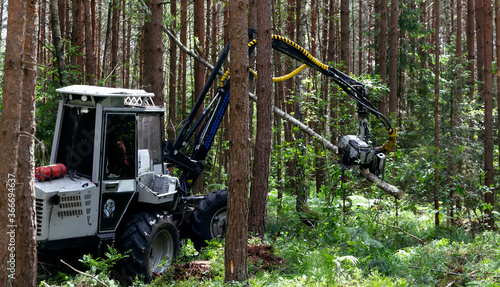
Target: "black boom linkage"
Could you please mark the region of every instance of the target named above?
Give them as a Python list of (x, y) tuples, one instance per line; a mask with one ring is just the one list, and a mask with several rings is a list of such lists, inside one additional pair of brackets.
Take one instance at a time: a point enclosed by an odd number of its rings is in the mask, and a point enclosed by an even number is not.
[[(182, 172), (180, 179), (181, 188), (185, 196), (190, 195), (190, 191), (194, 183), (202, 172), (206, 165), (205, 158), (213, 145), (215, 137), (229, 104), (230, 96), (230, 82), (227, 78), (228, 71), (224, 76), (221, 83), (217, 88), (215, 96), (196, 119), (208, 93), (228, 56), (230, 48), (229, 42), (224, 48), (209, 77), (176, 139), (166, 141), (163, 153), (164, 159), (167, 163), (179, 168)], [(387, 128), (392, 130), (389, 120), (374, 107), (372, 103), (366, 98), (367, 92), (364, 85), (332, 67), (323, 64), (313, 57), (301, 47), (293, 42), (281, 36), (272, 35), (272, 48), (281, 52), (317, 70), (332, 79), (337, 84), (352, 98), (358, 103), (358, 113), (360, 117), (366, 118), (368, 112), (374, 114)], [(249, 55), (254, 51), (256, 42), (255, 30), (249, 29)], [(192, 148), (190, 157), (182, 152), (189, 144)], [(194, 140), (193, 135), (197, 134)]]

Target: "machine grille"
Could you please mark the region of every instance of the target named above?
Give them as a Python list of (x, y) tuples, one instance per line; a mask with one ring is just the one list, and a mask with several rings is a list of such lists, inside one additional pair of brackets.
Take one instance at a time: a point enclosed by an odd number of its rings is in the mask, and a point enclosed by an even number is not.
[(35, 200), (36, 208), (36, 212), (37, 236), (41, 236), (42, 226), (42, 222), (44, 206), (44, 201), (45, 200), (36, 198)]
[(72, 195), (70, 196), (63, 196), (61, 197), (61, 201), (59, 205), (60, 210), (57, 213), (60, 218), (66, 217), (79, 216), (83, 215), (82, 203), (81, 199), (81, 195)]

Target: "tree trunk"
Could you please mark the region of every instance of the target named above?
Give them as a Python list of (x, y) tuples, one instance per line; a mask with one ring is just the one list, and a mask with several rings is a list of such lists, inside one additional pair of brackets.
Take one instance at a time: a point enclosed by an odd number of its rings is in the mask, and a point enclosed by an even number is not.
[(485, 155), (485, 184), (489, 189), (484, 196), (484, 202), (490, 206), (490, 208), (486, 208), (486, 217), (487, 229), (494, 230), (495, 223), (493, 215), (493, 211), (495, 206), (495, 197), (494, 178), (493, 155), (494, 146), (493, 135), (493, 119), (492, 112), (493, 108), (492, 87), (493, 89), (492, 76), (493, 48), (493, 30), (492, 9), (491, 0), (484, 0), (483, 5), (484, 29), (483, 37), (484, 41), (484, 92), (483, 96), (484, 100), (485, 115), (484, 119), (485, 133), (484, 141)]
[(255, 147), (250, 205), (249, 216), (249, 230), (253, 232), (264, 240), (266, 215), (269, 187), (270, 159), (272, 150), (273, 126), (273, 114), (272, 110), (273, 102), (272, 64), (271, 27), (272, 5), (270, 0), (256, 0), (257, 18), (257, 46), (258, 50), (257, 57), (257, 69), (258, 73), (257, 84), (257, 92), (258, 97), (257, 108), (257, 127)]
[[(44, 0), (46, 1), (40, 1), (39, 9), (40, 13), (40, 17), (38, 17), (38, 38), (35, 37), (35, 40), (40, 42), (41, 43), (45, 43), (46, 41), (46, 20), (47, 18), (46, 13), (47, 5), (48, 1)], [(46, 57), (46, 53), (47, 49), (41, 45), (37, 45), (38, 48), (37, 55), (38, 62), (44, 65), (47, 65)], [(2, 19), (2, 13), (0, 13), (0, 19)], [(4, 7), (0, 7), (1, 10)], [(2, 2), (1, 6), (2, 4), (3, 6), (3, 0)], [(0, 43), (1, 41), (1, 36), (0, 38)], [(45, 75), (42, 76), (45, 77)]]
[[(167, 134), (169, 139), (175, 139), (176, 110), (176, 103), (177, 69), (176, 65), (177, 55), (177, 47), (172, 39), (170, 39), (170, 43), (169, 52), (170, 56), (169, 63), (169, 81), (168, 85), (169, 89), (168, 112), (167, 123)], [(177, 4), (176, 0), (172, 0), (170, 4), (170, 15), (177, 15)], [(173, 19), (172, 26), (175, 27), (176, 25), (176, 21), (174, 17)]]
[[(387, 0), (375, 0), (375, 13), (380, 15), (380, 17), (376, 17), (375, 23), (376, 31), (378, 31), (378, 36), (376, 40), (377, 46), (378, 47), (376, 55), (376, 71), (380, 76), (382, 82), (385, 83), (387, 82), (386, 69), (387, 71), (387, 12), (386, 7), (388, 7)], [(386, 102), (385, 95), (382, 95), (379, 101), (378, 105), (378, 109), (381, 113), (386, 114)]]
[(37, 0), (29, 0), (26, 7), (25, 34), (21, 96), (22, 96), (22, 104), (20, 116), (20, 130), (18, 135), (19, 149), (19, 159), (16, 177), (19, 183), (16, 192), (16, 225), (20, 228), (16, 228), (16, 241), (17, 245), (16, 252), (16, 263), (18, 272), (14, 286), (36, 286), (37, 278), (37, 259), (36, 218), (35, 200), (34, 179), (32, 175), (35, 167), (34, 143), (35, 133), (35, 100), (37, 72), (37, 66), (33, 63), (37, 63), (36, 49), (37, 37), (37, 30), (36, 25), (37, 21)]
[(59, 9), (58, 0), (50, 0), (51, 27), (52, 35), (52, 39), (55, 51), (56, 63), (59, 76), (59, 82), (62, 87), (67, 85), (66, 77), (65, 72), (66, 74), (66, 65), (64, 52), (62, 40), (60, 20), (59, 17), (60, 14), (58, 10)]
[(103, 55), (102, 59), (101, 72), (101, 79), (106, 79), (107, 77), (107, 64), (106, 66), (107, 60), (107, 54), (109, 46), (111, 31), (111, 23), (113, 7), (113, 2), (109, 2), (108, 12), (106, 20), (106, 32), (104, 40)]
[(359, 8), (358, 19), (359, 23), (358, 24), (358, 50), (359, 48), (358, 55), (358, 61), (359, 59), (358, 66), (358, 75), (362, 75), (363, 73), (363, 53), (364, 53), (362, 48), (363, 46), (363, 17), (364, 19), (363, 10), (363, 0), (359, 0), (358, 4)]
[(395, 116), (398, 110), (397, 103), (398, 81), (397, 73), (398, 67), (398, 28), (399, 0), (391, 0), (391, 24), (390, 41), (389, 80), (389, 116)]
[(317, 58), (317, 46), (319, 37), (318, 36), (318, 20), (317, 11), (318, 9), (317, 4), (318, 0), (311, 0), (311, 32), (310, 30), (311, 35), (310, 39), (311, 50), (310, 52), (313, 57)]
[[(466, 81), (469, 88), (468, 93), (468, 100), (472, 102), (474, 100), (475, 78), (475, 32), (474, 27), (475, 9), (474, 0), (467, 0), (466, 28), (467, 56), (467, 69), (469, 73), (469, 76)], [(469, 159), (467, 155), (470, 153), (470, 148), (468, 143), (465, 149), (464, 166), (465, 164), (463, 180), (462, 184), (465, 184), (468, 180)], [(472, 141), (474, 136), (472, 130), (474, 123), (470, 119), (469, 124), (470, 129), (467, 132), (467, 140), (469, 144)]]
[(231, 88), (232, 94), (229, 112), (230, 119), (229, 140), (230, 149), (228, 202), (227, 221), (227, 228), (225, 236), (225, 282), (229, 283), (234, 281), (243, 282), (248, 279), (247, 256), (248, 216), (248, 184), (249, 164), (248, 151), (249, 145), (248, 140), (249, 136), (248, 117), (248, 82), (247, 13), (247, 1), (242, 0), (229, 1), (229, 30), (231, 41), (231, 60), (230, 65), (231, 77), (230, 81), (235, 83)]
[(110, 80), (110, 84), (112, 87), (116, 87), (116, 83), (118, 75), (118, 62), (119, 42), (120, 20), (120, 6), (118, 0), (112, 0), (112, 9), (111, 32), (111, 48), (110, 55), (111, 53), (110, 66), (110, 73), (111, 75)]
[(91, 85), (95, 85), (95, 68), (94, 45), (94, 33), (92, 25), (92, 19), (95, 18), (91, 13), (91, 1), (83, 1), (85, 16), (85, 53), (86, 51), (85, 59), (86, 63), (85, 68), (85, 74), (86, 82)]
[[(435, 53), (434, 74), (435, 78), (434, 87), (434, 139), (435, 157), (437, 161), (439, 156), (439, 107), (440, 67), (439, 61), (440, 55), (440, 36), (439, 32), (440, 26), (439, 15), (439, 0), (434, 0), (434, 29), (435, 33), (434, 37)], [(436, 161), (435, 174), (434, 197), (435, 219), (435, 225), (438, 226), (439, 224), (439, 203), (440, 197), (438, 193), (439, 191), (439, 174), (438, 163)]]
[[(295, 29), (294, 22), (296, 21), (295, 17), (296, 13), (295, 0), (287, 0), (287, 4), (286, 31), (287, 36), (292, 40), (294, 40), (295, 34)], [(294, 159), (288, 159), (285, 163), (288, 180), (286, 181), (287, 185), (286, 186), (295, 191), (296, 185), (296, 181), (295, 177), (296, 171), (296, 165)], [(286, 112), (291, 114), (294, 110), (294, 106), (292, 102), (287, 100), (287, 94), (294, 89), (294, 82), (290, 80), (285, 82), (285, 90), (284, 107)], [(288, 122), (284, 124), (284, 129), (285, 141), (289, 143), (293, 142), (292, 130), (292, 126)], [(284, 60), (284, 67), (286, 75), (292, 71), (292, 60), (288, 58)]]
[[(283, 158), (281, 148), (278, 148), (278, 162), (276, 166), (277, 180), (277, 188), (278, 194), (277, 196), (280, 201), (277, 214), (278, 218), (280, 216), (281, 200), (283, 193), (283, 179), (282, 172)], [(284, 89), (284, 82), (279, 82), (275, 84), (275, 104), (278, 108), (283, 109), (283, 101), (285, 92)], [(281, 119), (278, 117), (274, 117), (275, 121), (276, 146), (280, 147), (282, 144), (282, 129), (283, 127)], [(283, 75), (283, 70), (281, 58), (277, 55), (277, 51), (275, 54), (275, 65), (276, 75)]]
[(153, 100), (156, 106), (164, 106), (164, 97), (163, 90), (164, 86), (163, 69), (163, 34), (162, 30), (163, 12), (163, 5), (160, 4), (162, 0), (149, 0), (147, 4), (152, 14), (151, 15), (150, 21), (146, 21), (144, 25), (144, 39), (143, 43), (144, 53), (144, 71), (143, 88), (148, 92), (156, 94)]
[[(450, 137), (452, 142), (454, 142), (456, 138), (456, 131), (461, 122), (460, 117), (460, 112), (461, 110), (459, 106), (463, 102), (462, 93), (462, 87), (465, 82), (459, 77), (457, 87), (453, 87), (453, 93), (455, 93), (455, 104), (452, 104), (451, 115), (452, 118), (450, 126)], [(455, 22), (456, 26), (456, 30), (451, 33), (456, 34), (456, 41), (455, 45), (458, 71), (457, 70), (457, 75), (459, 75), (463, 72), (461, 68), (463, 62), (462, 43), (462, 0), (457, 0), (457, 14)], [(449, 203), (447, 225), (450, 226), (455, 223), (456, 225), (455, 210), (459, 210), (459, 204), (460, 200), (457, 200), (456, 188), (450, 188), (448, 201)], [(458, 187), (459, 185), (453, 182), (452, 175), (459, 173), (460, 175), (464, 169), (460, 168), (463, 162), (461, 159), (458, 163), (454, 163), (451, 152), (448, 152), (448, 175), (447, 181), (449, 185)], [(454, 149), (458, 147), (458, 144), (451, 145)]]
[(83, 0), (73, 0), (72, 4), (73, 22), (71, 34), (71, 44), (74, 50), (74, 54), (72, 54), (71, 62), (73, 66), (75, 66), (77, 71), (82, 75), (83, 71), (83, 56), (82, 50), (84, 46), (84, 36), (83, 31), (84, 33), (83, 16)]
[[(131, 16), (126, 17), (127, 21), (126, 22), (127, 26), (126, 37), (127, 40), (125, 44), (126, 48), (124, 48), (125, 54), (126, 54), (124, 62), (124, 67), (125, 71), (124, 76), (124, 88), (130, 88), (130, 72), (132, 63), (131, 62), (131, 56), (132, 34), (132, 20)], [(127, 2), (124, 0), (124, 4), (125, 6)], [(125, 22), (124, 25), (125, 27)]]
[(342, 66), (342, 71), (346, 74), (350, 74), (350, 50), (349, 46), (350, 40), (349, 36), (350, 32), (349, 15), (349, 0), (341, 0), (340, 15), (341, 13), (341, 38), (340, 43), (341, 47), (340, 51), (340, 55)]
[[(60, 25), (59, 29), (63, 38), (66, 34), (66, 30), (65, 19), (67, 13), (66, 9), (67, 5), (67, 0), (55, 0), (55, 1), (55, 4), (52, 3), (54, 0), (48, 0), (50, 1), (49, 6), (49, 9), (52, 10), (50, 7), (52, 5), (57, 5), (59, 9), (55, 10), (58, 11), (58, 17)], [(55, 17), (51, 15), (51, 21), (53, 21), (52, 18)], [(53, 30), (52, 26), (50, 30)]]
[[(495, 9), (496, 9), (495, 13), (496, 43), (495, 41), (496, 47), (496, 57), (497, 63), (500, 63), (500, 9), (500, 3), (499, 1), (495, 1)], [(497, 111), (500, 111), (500, 73), (496, 72), (497, 92)], [(500, 131), (500, 113), (498, 113), (497, 116), (497, 121), (498, 125), (497, 130)], [(500, 132), (498, 132), (498, 139), (499, 151), (500, 149)], [(500, 158), (500, 153), (499, 155), (499, 160)]]
[(102, 14), (102, 8), (103, 4), (102, 0), (98, 0), (99, 5), (98, 16), (96, 23), (95, 29), (94, 30), (96, 38), (97, 43), (96, 46), (96, 53), (95, 51), (96, 57), (96, 80), (100, 80), (102, 75), (101, 70), (101, 54), (103, 49), (102, 44), (102, 23), (103, 19)]
[(477, 68), (477, 75), (478, 93), (482, 101), (483, 100), (484, 76), (484, 27), (483, 1), (484, 0), (475, 0), (475, 8), (476, 14), (475, 12), (476, 26), (476, 50), (477, 56), (476, 60)]
[[(206, 58), (206, 45), (205, 40), (206, 36), (205, 29), (205, 0), (194, 0), (194, 25), (193, 29), (195, 40), (195, 50), (204, 58)], [(206, 74), (204, 66), (200, 62), (195, 62), (193, 74), (194, 74), (194, 94), (193, 101), (199, 97), (205, 83), (205, 76)], [(202, 173), (196, 181), (192, 188), (193, 193), (198, 194), (204, 193), (204, 174)], [(204, 109), (204, 105), (202, 105), (197, 115), (195, 116), (199, 117)]]
[(128, 69), (127, 58), (126, 60), (127, 54), (127, 42), (130, 43), (130, 40), (127, 39), (127, 19), (126, 0), (121, 0), (122, 13), (121, 14), (122, 29), (121, 38), (122, 39), (121, 46), (121, 54), (122, 58), (121, 67), (121, 82), (122, 82), (121, 86), (125, 89), (126, 75), (126, 70)]
[(99, 57), (96, 57), (97, 51), (100, 50), (100, 47), (96, 45), (97, 38), (99, 37), (96, 31), (97, 31), (97, 18), (101, 15), (97, 15), (96, 6), (96, 0), (91, 0), (90, 3), (90, 15), (92, 15), (91, 20), (91, 27), (93, 40), (92, 41), (92, 49), (93, 65), (93, 69), (91, 72), (93, 76), (94, 81), (97, 82), (98, 80), (99, 71), (97, 69), (98, 64), (99, 60), (98, 61)]
[[(187, 56), (185, 52), (181, 50), (180, 53), (180, 61), (181, 65), (180, 74), (180, 85), (181, 93), (180, 91), (181, 101), (181, 113), (182, 119), (186, 114), (186, 104), (187, 100), (186, 98), (187, 94), (186, 87), (186, 82), (187, 60)], [(187, 20), (187, 0), (181, 0), (181, 14), (180, 18), (181, 24), (180, 36), (180, 40), (183, 45), (187, 45), (187, 29), (188, 25)]]
[[(36, 251), (32, 255), (32, 236), (26, 238), (22, 237), (21, 223), (28, 224), (25, 216), (34, 216), (34, 213), (23, 213), (22, 203), (29, 204), (28, 211), (33, 203), (29, 203), (30, 197), (22, 198), (29, 186), (23, 187), (24, 180), (18, 176), (18, 171), (23, 167), (19, 156), (21, 127), (25, 128), (25, 123), (21, 124), (22, 108), (25, 103), (23, 99), (23, 53), (26, 42), (26, 20), (28, 1), (9, 1), (8, 6), (7, 36), (6, 40), (5, 61), (6, 65), (4, 71), (2, 126), (0, 132), (0, 143), (4, 148), (0, 149), (0, 157), (6, 164), (0, 166), (0, 177), (2, 181), (0, 185), (1, 196), (0, 205), (0, 214), (7, 224), (0, 224), (0, 231), (6, 239), (3, 246), (0, 250), (0, 275), (0, 286), (21, 286), (18, 284), (27, 284), (23, 286), (36, 286), (36, 269), (31, 271), (31, 267), (36, 261)], [(29, 246), (24, 250), (20, 247), (23, 241)], [(26, 263), (25, 259), (31, 261), (28, 266), (21, 266), (21, 262)], [(22, 227), (27, 231), (32, 228), (31, 224)]]
[[(317, 58), (317, 47), (319, 42), (318, 27), (318, 12), (317, 14), (318, 6), (318, 0), (311, 0), (311, 55), (315, 58)], [(319, 157), (315, 164), (315, 182), (316, 192), (319, 192), (323, 184), (323, 159)], [(320, 104), (321, 100), (316, 97), (313, 100), (313, 105), (317, 108), (316, 113), (320, 114)], [(314, 126), (314, 130), (318, 133), (320, 133), (320, 121), (316, 120), (313, 124)], [(318, 76), (314, 76), (314, 90), (318, 91)], [(315, 153), (319, 154), (321, 147), (315, 144)], [(314, 75), (315, 71), (311, 71), (311, 75)], [(320, 95), (321, 92), (316, 92)]]
[[(305, 139), (303, 131), (300, 128), (296, 133), (296, 143), (298, 151), (298, 156), (297, 160), (295, 178), (296, 176), (296, 211), (300, 213), (304, 223), (311, 225), (310, 216), (311, 212), (307, 204), (309, 194), (309, 190), (306, 179), (305, 170), (305, 161), (304, 157), (306, 156)], [(303, 102), (305, 101), (303, 81), (303, 77), (300, 73), (294, 77), (295, 81), (295, 116), (298, 121), (303, 122), (304, 120), (304, 115)], [(303, 45), (305, 42), (305, 38), (307, 22), (307, 17), (306, 4), (305, 0), (298, 0), (296, 14), (299, 18), (297, 22), (299, 23), (297, 33), (297, 42)], [(346, 57), (349, 57), (348, 52)]]

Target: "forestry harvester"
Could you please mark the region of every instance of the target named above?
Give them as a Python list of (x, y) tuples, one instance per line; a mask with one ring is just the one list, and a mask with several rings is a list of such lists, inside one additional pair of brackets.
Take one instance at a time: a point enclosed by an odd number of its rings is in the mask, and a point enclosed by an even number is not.
[[(132, 277), (138, 275), (149, 281), (162, 272), (179, 253), (179, 238), (190, 238), (198, 249), (206, 245), (206, 241), (224, 235), (226, 222), (227, 190), (219, 190), (206, 195), (193, 195), (190, 190), (206, 165), (206, 157), (213, 144), (216, 133), (229, 104), (230, 95), (228, 71), (222, 78), (215, 95), (197, 119), (196, 117), (229, 52), (229, 43), (223, 51), (184, 125), (175, 140), (161, 141), (164, 132), (161, 128), (165, 109), (154, 105), (152, 100), (154, 94), (139, 90), (76, 85), (56, 89), (61, 95), (49, 166), (37, 168), (35, 172), (37, 235), (39, 249), (46, 250), (63, 249), (89, 245), (112, 244), (121, 252), (128, 252), (129, 256), (118, 268), (118, 274)], [(385, 154), (395, 145), (395, 133), (387, 119), (368, 101), (365, 86), (339, 71), (320, 62), (295, 43), (280, 36), (273, 36), (272, 41), (273, 48), (332, 78), (342, 89), (358, 103), (358, 114), (360, 118), (360, 136), (348, 135), (340, 139), (339, 146), (340, 162), (344, 167), (361, 166), (379, 176), (384, 172)], [(375, 115), (388, 128), (389, 140), (383, 147), (372, 147), (367, 121), (368, 113)], [(250, 36), (249, 53), (253, 51), (258, 40)], [(178, 176), (171, 173), (170, 168), (177, 168)]]

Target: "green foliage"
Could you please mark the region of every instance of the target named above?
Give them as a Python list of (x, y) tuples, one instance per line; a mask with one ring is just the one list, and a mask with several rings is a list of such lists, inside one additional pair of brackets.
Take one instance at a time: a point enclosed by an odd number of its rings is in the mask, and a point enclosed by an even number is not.
[[(275, 189), (270, 194), (267, 232), (265, 241), (250, 237), (249, 244), (272, 244), (276, 254), (283, 259), (281, 264), (264, 271), (260, 267), (262, 263), (249, 260), (249, 285), (254, 286), (447, 286), (452, 283), (461, 286), (496, 286), (500, 272), (500, 235), (495, 232), (484, 232), (474, 238), (467, 230), (455, 227), (434, 227), (433, 215), (428, 205), (415, 205), (413, 210), (406, 208), (397, 210), (393, 200), (370, 190), (364, 195), (351, 195), (348, 213), (343, 215), (341, 199), (337, 198), (328, 203), (322, 196), (310, 198), (309, 207), (320, 214), (320, 218), (314, 228), (306, 227), (296, 216), (294, 197), (286, 195), (279, 200)], [(209, 260), (211, 264), (210, 276), (201, 278), (192, 277), (182, 281), (172, 279), (171, 267), (158, 279), (147, 285), (139, 281), (135, 281), (135, 286), (230, 286), (224, 283), (224, 242), (214, 240), (200, 252), (196, 251), (188, 239), (183, 244), (176, 265), (196, 260)], [(104, 259), (96, 259), (87, 255), (81, 260), (89, 270), (85, 273), (92, 276), (59, 274), (55, 277), (70, 279), (61, 286), (98, 286), (98, 279), (110, 286), (117, 286), (109, 277), (109, 269), (121, 256), (111, 249)], [(279, 205), (281, 209), (280, 216), (276, 217)], [(277, 233), (276, 240), (268, 241)], [(243, 283), (233, 283), (239, 287)]]
[(116, 263), (118, 261), (130, 256), (126, 254), (123, 255), (119, 253), (115, 249), (108, 245), (108, 252), (105, 252), (105, 258), (98, 258), (94, 259), (92, 255), (86, 255), (80, 260), (89, 270), (90, 274), (102, 274), (109, 275), (111, 270)]
[(83, 286), (96, 287), (101, 286), (118, 287), (121, 285), (110, 276), (112, 268), (116, 263), (129, 255), (123, 255), (119, 253), (112, 247), (108, 246), (108, 252), (105, 253), (105, 258), (95, 258), (89, 254), (84, 256), (79, 261), (83, 263), (87, 270), (86, 272), (79, 271), (79, 272), (73, 275), (68, 275), (60, 271), (51, 279), (42, 281), (39, 286), (57, 286), (72, 287)]

